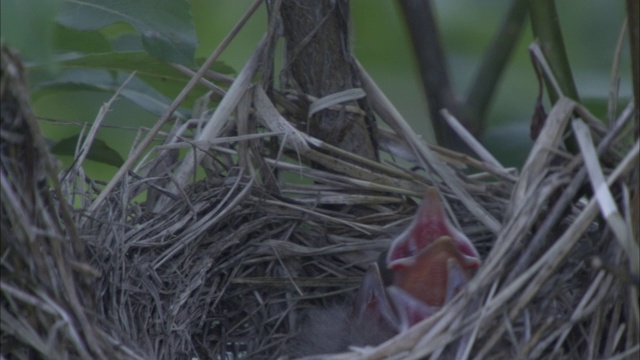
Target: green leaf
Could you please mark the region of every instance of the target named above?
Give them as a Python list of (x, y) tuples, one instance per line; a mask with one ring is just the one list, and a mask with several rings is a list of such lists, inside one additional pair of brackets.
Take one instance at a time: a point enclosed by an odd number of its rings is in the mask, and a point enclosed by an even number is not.
[[(128, 73), (136, 71), (136, 76), (167, 97), (173, 99), (180, 93), (189, 80), (186, 76), (176, 70), (171, 66), (156, 59), (143, 52), (113, 52), (97, 54), (71, 54), (61, 55), (56, 58), (58, 61), (57, 65), (62, 69), (102, 69), (116, 73), (120, 71)], [(201, 86), (197, 86), (189, 94), (184, 104), (187, 107), (192, 106), (197, 98), (205, 94), (207, 90)], [(234, 69), (221, 62), (216, 62), (212, 67), (215, 71), (223, 73), (233, 73)], [(31, 77), (33, 85), (38, 88), (38, 82), (44, 81), (36, 74)], [(37, 64), (27, 64), (31, 71), (36, 71), (42, 68)], [(89, 83), (87, 80), (80, 83)], [(95, 79), (99, 82), (104, 80)], [(96, 74), (90, 73), (93, 77)]]
[[(55, 59), (62, 69), (85, 68), (96, 68), (113, 71), (119, 71), (130, 72), (137, 71), (138, 75), (142, 75), (165, 78), (169, 77), (173, 78), (177, 78), (184, 82), (186, 77), (172, 68), (173, 67), (151, 56), (144, 52), (108, 52), (104, 53), (84, 54), (71, 53), (58, 56)], [(38, 69), (38, 64), (28, 64), (29, 68)]]
[(140, 36), (134, 33), (127, 33), (114, 38), (111, 42), (113, 46), (115, 51), (120, 52), (137, 52), (144, 51), (141, 38)]
[[(118, 73), (114, 76), (106, 70), (88, 69), (73, 69), (62, 72), (54, 77), (45, 77), (41, 78), (41, 74), (36, 73), (33, 77), (35, 78), (32, 87), (33, 96), (35, 100), (50, 94), (62, 91), (85, 91), (87, 90), (114, 93), (124, 82), (128, 76), (123, 73)], [(169, 98), (161, 94), (144, 82), (134, 77), (121, 92), (120, 95), (149, 112), (157, 116), (162, 115), (166, 110), (171, 102)], [(185, 119), (188, 115), (188, 111), (180, 109), (173, 114)]]
[(0, 3), (1, 8), (0, 15), (0, 31), (2, 35), (3, 42), (14, 48), (19, 50), (22, 56), (33, 61), (38, 61), (44, 64), (51, 65), (50, 61), (53, 53), (53, 38), (54, 20), (60, 6), (61, 0), (2, 0)]
[[(109, 72), (115, 74), (119, 72), (130, 73), (136, 70), (136, 77), (151, 85), (159, 92), (169, 98), (174, 98), (184, 87), (189, 79), (169, 65), (162, 62), (143, 52), (121, 52), (115, 53), (91, 54), (87, 55), (77, 54), (70, 54), (59, 56), (57, 65), (66, 72), (60, 75), (59, 83), (70, 83), (91, 85), (92, 81), (104, 85), (109, 84), (109, 80), (101, 77), (108, 76)], [(38, 89), (42, 86), (41, 82), (46, 81), (49, 86), (56, 79), (49, 78), (42, 78), (39, 65), (29, 63), (30, 70), (34, 73), (31, 77), (33, 88)], [(202, 95), (207, 91), (202, 87), (197, 87), (189, 95), (188, 100), (185, 105), (190, 106), (194, 99)], [(120, 84), (112, 84), (108, 87), (117, 89)], [(82, 71), (68, 72), (70, 70), (93, 70), (98, 71)], [(78, 80), (72, 77), (79, 76)], [(100, 74), (100, 78), (96, 78)], [(85, 79), (88, 75), (89, 79)]]
[[(120, 154), (108, 145), (105, 141), (98, 139), (94, 139), (94, 140), (87, 156), (87, 159), (101, 163), (114, 166), (119, 168), (123, 163), (124, 161)], [(61, 156), (69, 156), (74, 157), (79, 139), (79, 135), (75, 135), (58, 141), (51, 149), (53, 154)]]
[[(214, 71), (224, 74), (235, 74), (237, 73), (234, 68), (221, 61), (216, 61), (211, 68)], [(206, 59), (202, 58), (199, 58), (196, 60), (198, 65), (199, 66), (204, 63)]]
[(111, 44), (102, 33), (94, 31), (80, 31), (56, 24), (54, 28), (54, 45), (57, 53), (79, 52), (84, 53), (99, 53), (110, 52), (113, 50)]
[(165, 62), (172, 63), (178, 63), (188, 66), (194, 65), (194, 57), (197, 41), (195, 30), (188, 2), (184, 0), (68, 0), (64, 4), (57, 18), (58, 22), (63, 25), (78, 30), (96, 30), (118, 22), (124, 22), (133, 26), (142, 37), (142, 42), (146, 51), (153, 56)]

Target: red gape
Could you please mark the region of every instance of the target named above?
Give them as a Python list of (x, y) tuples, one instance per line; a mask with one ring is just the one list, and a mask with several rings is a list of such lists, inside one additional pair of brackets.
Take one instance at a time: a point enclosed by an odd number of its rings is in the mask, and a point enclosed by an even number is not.
[(362, 322), (364, 316), (369, 317), (373, 315), (387, 326), (398, 331), (403, 331), (418, 322), (430, 316), (455, 296), (462, 286), (468, 282), (474, 269), (478, 268), (480, 264), (479, 254), (469, 239), (461, 232), (453, 227), (448, 220), (438, 192), (434, 187), (429, 189), (414, 219), (407, 229), (392, 242), (387, 257), (387, 266), (393, 273), (393, 284), (385, 289), (377, 265), (371, 265), (354, 301), (353, 310), (354, 323)]
[(423, 201), (419, 208), (413, 221), (405, 231), (393, 240), (388, 253), (387, 262), (389, 269), (395, 270), (399, 267), (406, 266), (411, 266), (417, 255), (424, 250), (436, 240), (444, 236), (448, 236), (453, 242), (455, 246), (464, 259), (464, 267), (470, 269), (476, 269), (480, 264), (480, 258), (478, 253), (471, 241), (460, 231), (451, 225), (446, 215), (445, 210), (440, 200), (439, 192), (434, 188), (429, 188)]
[[(337, 306), (309, 313), (308, 321), (294, 344), (300, 355), (338, 352), (345, 351), (350, 346), (376, 345), (405, 330), (436, 312), (445, 304), (450, 301), (469, 280), (473, 271), (480, 266), (480, 257), (474, 246), (464, 234), (452, 226), (447, 218), (437, 190), (430, 187), (411, 224), (405, 231), (392, 241), (386, 259), (386, 265), (371, 263), (351, 306)], [(386, 266), (393, 274), (392, 284), (386, 288), (382, 279), (379, 266)]]
[[(455, 294), (449, 288), (450, 280), (458, 280), (454, 284), (466, 283), (470, 277), (469, 271), (463, 267), (464, 258), (456, 248), (450, 237), (443, 236), (416, 255), (415, 263), (411, 266), (397, 267), (394, 273), (393, 285), (398, 287), (428, 305), (440, 307)], [(459, 276), (454, 279), (450, 279), (450, 275)]]

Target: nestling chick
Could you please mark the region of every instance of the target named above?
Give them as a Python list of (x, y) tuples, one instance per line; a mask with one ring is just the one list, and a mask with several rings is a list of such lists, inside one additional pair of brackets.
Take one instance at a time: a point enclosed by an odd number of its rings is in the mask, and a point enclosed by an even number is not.
[(414, 219), (407, 229), (392, 241), (386, 260), (386, 267), (393, 273), (391, 286), (384, 285), (377, 263), (371, 264), (356, 295), (350, 303), (325, 309), (317, 309), (310, 311), (292, 345), (295, 355), (306, 355), (342, 352), (353, 346), (376, 345), (403, 331), (433, 314), (454, 297), (469, 280), (481, 263), (479, 254), (472, 243), (463, 233), (452, 226), (447, 218), (437, 190), (430, 187)]
[(337, 305), (327, 308), (317, 308), (308, 312), (298, 335), (291, 345), (293, 354), (297, 356), (343, 352), (347, 350), (349, 346), (357, 346), (376, 345), (390, 338), (398, 332), (397, 324), (399, 323), (394, 311), (386, 295), (385, 287), (382, 282), (377, 264), (371, 264), (355, 297), (345, 304)]

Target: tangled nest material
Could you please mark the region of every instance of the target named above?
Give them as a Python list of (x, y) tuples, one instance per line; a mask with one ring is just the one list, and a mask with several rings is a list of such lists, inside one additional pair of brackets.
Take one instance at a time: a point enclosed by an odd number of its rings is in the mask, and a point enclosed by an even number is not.
[[(423, 143), (414, 133), (362, 68), (363, 89), (379, 117), (394, 129), (377, 134), (388, 146), (380, 164), (338, 150), (299, 131), (286, 118), (287, 96), (269, 98), (260, 84), (250, 84), (263, 44), (232, 84), (206, 125), (191, 135), (174, 130), (188, 128), (177, 123), (172, 133), (163, 135), (164, 145), (152, 149), (138, 146), (151, 154), (134, 167), (126, 163), (111, 184), (102, 186), (83, 175), (82, 158), (60, 177), (38, 131), (18, 62), (5, 50), (2, 55), (2, 336), (2, 356), (14, 358), (164, 358), (168, 359), (275, 358), (287, 355), (287, 342), (296, 332), (297, 316), (306, 308), (338, 301), (357, 287), (367, 266), (409, 220), (426, 186), (436, 186), (444, 196), (453, 219), (479, 248), (484, 265), (456, 299), (435, 316), (375, 348), (355, 349), (347, 354), (317, 356), (323, 359), (412, 359), (429, 357), (498, 358), (633, 358), (639, 352), (638, 260), (638, 136), (637, 110), (631, 104), (606, 126), (575, 101), (563, 97), (554, 105), (521, 173), (504, 167), (466, 133), (461, 132), (478, 159)], [(564, 151), (562, 135), (570, 128), (579, 146), (575, 155)], [(204, 164), (207, 180), (191, 181), (195, 160)], [(82, 145), (88, 147), (95, 134), (91, 132)], [(187, 148), (188, 155), (178, 156), (180, 148)]]

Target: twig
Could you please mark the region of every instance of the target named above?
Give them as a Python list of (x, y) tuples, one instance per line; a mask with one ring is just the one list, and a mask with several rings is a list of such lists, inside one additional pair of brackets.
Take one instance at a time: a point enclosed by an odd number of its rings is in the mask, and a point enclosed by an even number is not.
[(612, 67), (610, 77), (610, 84), (607, 116), (606, 120), (608, 124), (612, 124), (615, 118), (618, 99), (618, 94), (620, 81), (619, 68), (626, 30), (627, 25), (627, 21), (625, 20), (620, 30), (620, 33), (617, 40), (612, 63)]
[[(635, 108), (636, 109), (635, 118), (636, 123), (640, 122), (640, 43), (640, 3), (636, 0), (627, 0), (627, 18), (629, 31), (631, 63), (632, 78)], [(638, 137), (638, 133), (636, 133), (636, 140)]]
[[(561, 89), (564, 95), (576, 101), (579, 101), (578, 91), (577, 91), (567, 56), (560, 26), (559, 17), (556, 9), (554, 0), (539, 0), (530, 2), (530, 11), (532, 26), (534, 37), (538, 39), (542, 50)], [(560, 93), (549, 91), (550, 97), (553, 104), (560, 97)]]
[(467, 96), (464, 105), (466, 114), (476, 122), (469, 125), (476, 129), (475, 135), (481, 134), (484, 127), (486, 112), (498, 86), (500, 78), (505, 69), (513, 51), (522, 32), (530, 1), (528, 0), (514, 0), (511, 5), (491, 44), (487, 47), (481, 64), (476, 73), (475, 77), (472, 81), (467, 92)]
[[(137, 147), (118, 170), (111, 180), (100, 193), (87, 210), (89, 214), (95, 211), (123, 178), (128, 171), (140, 158), (154, 139), (156, 135), (182, 103), (201, 78), (215, 62), (223, 51), (255, 11), (263, 0), (255, 0), (249, 9), (220, 44), (203, 64), (196, 73), (189, 81), (160, 118)], [(84, 221), (80, 222), (81, 227)]]
[(458, 120), (458, 119), (451, 114), (444, 108), (441, 112), (443, 117), (449, 125), (467, 144), (481, 159), (498, 169), (506, 172), (506, 170), (498, 160), (478, 142), (475, 138)]
[[(257, 69), (266, 41), (264, 36), (251, 57), (247, 62), (233, 83), (209, 120), (207, 120), (206, 124), (195, 141), (215, 138), (226, 123), (229, 117), (249, 87), (252, 79)], [(185, 186), (189, 178), (195, 171), (197, 166), (205, 153), (196, 149), (191, 149), (183, 159), (175, 173), (176, 182), (169, 184), (168, 191), (175, 192), (178, 187)], [(167, 198), (163, 198), (156, 204), (155, 211), (160, 211), (166, 204)]]
[[(458, 115), (459, 109), (456, 103), (443, 48), (440, 41), (431, 1), (423, 1), (403, 0), (399, 2), (409, 30), (422, 79), (423, 86), (428, 104), (431, 121), (438, 144), (442, 146), (455, 149), (464, 145), (457, 136), (440, 117), (440, 110), (444, 108)], [(463, 125), (469, 129), (469, 124), (463, 119)]]

